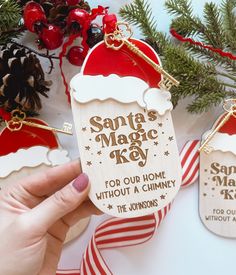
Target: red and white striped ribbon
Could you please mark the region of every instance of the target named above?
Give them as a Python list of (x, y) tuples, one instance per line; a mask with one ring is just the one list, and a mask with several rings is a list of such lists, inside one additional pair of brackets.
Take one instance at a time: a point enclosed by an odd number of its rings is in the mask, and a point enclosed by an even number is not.
[[(143, 243), (149, 240), (164, 219), (171, 207), (171, 203), (154, 214), (136, 218), (112, 218), (105, 221), (97, 227), (86, 249), (81, 263), (80, 270), (58, 270), (57, 275), (69, 274), (70, 275), (112, 275), (112, 273), (101, 254), (102, 249), (131, 246)], [(200, 141), (196, 140), (188, 141), (184, 146), (180, 154), (181, 163), (183, 172), (182, 179), (182, 188), (190, 185), (196, 181), (198, 177), (199, 163), (199, 156), (198, 149), (200, 145)]]
[(180, 157), (182, 169), (182, 183), (181, 187), (185, 187), (190, 185), (196, 181), (198, 177), (199, 165), (199, 154), (198, 150), (200, 146), (200, 141), (198, 140), (194, 140), (192, 141), (188, 141), (184, 146), (180, 154)]

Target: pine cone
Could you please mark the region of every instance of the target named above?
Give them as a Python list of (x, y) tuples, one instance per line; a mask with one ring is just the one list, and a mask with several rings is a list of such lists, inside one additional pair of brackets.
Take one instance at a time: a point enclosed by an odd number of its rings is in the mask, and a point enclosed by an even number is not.
[[(76, 8), (80, 8), (85, 10), (89, 12), (90, 11), (90, 7), (87, 2), (83, 1), (83, 0), (78, 4), (74, 6), (68, 6), (66, 3), (66, 1), (49, 1), (41, 0), (39, 1), (45, 11), (48, 21), (50, 24), (54, 24), (59, 26), (63, 29), (66, 28), (67, 22), (67, 17), (70, 11)], [(52, 3), (55, 2), (57, 3)]]
[(48, 86), (52, 83), (51, 82), (47, 82), (44, 77), (44, 73), (39, 60), (35, 55), (30, 53), (26, 53), (25, 49), (19, 47), (13, 44), (7, 46), (2, 46), (0, 49), (0, 107), (4, 107), (6, 111), (11, 111), (14, 109), (19, 108), (24, 111), (31, 114), (37, 114), (36, 110), (38, 110), (42, 107), (40, 98), (40, 94), (48, 98), (47, 93), (49, 90)]

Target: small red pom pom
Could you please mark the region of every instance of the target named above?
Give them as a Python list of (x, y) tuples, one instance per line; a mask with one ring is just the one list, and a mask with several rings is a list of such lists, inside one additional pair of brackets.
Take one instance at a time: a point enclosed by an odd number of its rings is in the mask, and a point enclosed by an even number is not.
[(78, 46), (74, 46), (72, 47), (71, 47), (67, 55), (67, 58), (71, 64), (78, 66), (81, 66), (82, 65), (85, 58), (84, 53), (84, 49), (82, 47)]
[(107, 33), (112, 33), (116, 30), (117, 18), (115, 14), (108, 14), (103, 17), (103, 24), (104, 32)]
[(35, 32), (34, 24), (38, 22), (44, 22), (46, 23), (47, 21), (45, 13), (41, 5), (35, 2), (31, 1), (27, 3), (24, 9), (24, 15), (23, 13), (24, 23), (25, 25), (28, 30), (32, 32)]
[(63, 33), (61, 29), (57, 26), (51, 25), (53, 24), (48, 24), (47, 27), (43, 27), (42, 31), (40, 32), (39, 37), (46, 49), (47, 48), (49, 50), (53, 50), (61, 46), (63, 42)]

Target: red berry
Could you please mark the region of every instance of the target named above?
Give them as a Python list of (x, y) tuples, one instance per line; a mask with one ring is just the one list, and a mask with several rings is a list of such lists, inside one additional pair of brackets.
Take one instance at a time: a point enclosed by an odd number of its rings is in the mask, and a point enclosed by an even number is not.
[(66, 0), (67, 4), (70, 5), (74, 6), (81, 2), (81, 0)]
[(49, 50), (53, 50), (61, 46), (63, 42), (63, 33), (61, 29), (57, 26), (51, 25), (53, 24), (48, 24), (47, 27), (44, 27), (39, 35), (40, 40), (42, 41), (44, 46)]
[(108, 14), (103, 17), (103, 22), (104, 32), (107, 33), (113, 33), (115, 31), (117, 22), (117, 18), (115, 14)]
[(71, 64), (78, 66), (81, 66), (82, 65), (85, 58), (84, 53), (84, 49), (82, 47), (78, 46), (74, 46), (72, 47), (71, 47), (67, 55), (67, 58)]
[(24, 9), (24, 15), (23, 13), (24, 23), (25, 25), (28, 30), (32, 32), (35, 32), (34, 24), (38, 22), (44, 22), (46, 23), (47, 21), (45, 13), (41, 5), (35, 2), (31, 1), (27, 3)]
[(68, 26), (71, 26), (71, 24), (76, 22), (77, 23), (81, 25), (81, 27), (83, 27), (85, 23), (86, 22), (90, 20), (90, 14), (86, 11), (82, 9), (77, 8), (72, 10), (69, 13), (67, 21)]

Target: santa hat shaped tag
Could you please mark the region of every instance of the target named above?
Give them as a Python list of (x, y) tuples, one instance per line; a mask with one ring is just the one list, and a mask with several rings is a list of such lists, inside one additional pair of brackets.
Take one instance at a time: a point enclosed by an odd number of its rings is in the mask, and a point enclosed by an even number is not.
[(211, 130), (203, 134), (202, 141), (202, 145), (200, 148), (200, 159), (199, 200), (199, 208), (201, 220), (208, 229), (214, 233), (221, 236), (236, 238), (236, 209), (235, 205), (236, 199), (236, 117), (235, 100), (228, 100), (224, 105), (225, 113), (220, 116), (214, 124)]
[[(172, 105), (170, 101), (171, 97), (169, 91), (157, 87), (162, 78), (160, 73), (154, 68), (160, 61), (157, 55), (151, 47), (141, 40), (129, 39), (117, 50), (102, 42), (93, 48), (86, 58), (80, 74), (76, 75), (71, 82), (71, 89), (72, 107), (81, 158), (82, 168), (89, 176), (91, 184), (90, 198), (97, 207), (104, 212), (117, 217), (132, 217), (141, 216), (153, 213), (167, 205), (175, 196), (179, 189), (181, 181), (181, 171), (178, 151), (171, 116)], [(137, 47), (136, 51), (131, 50), (129, 43)], [(141, 55), (147, 56), (146, 61)], [(137, 49), (142, 53), (137, 55)], [(154, 63), (154, 67), (149, 64)]]

